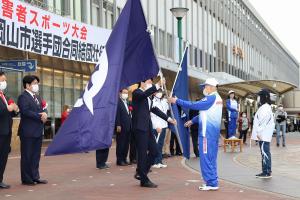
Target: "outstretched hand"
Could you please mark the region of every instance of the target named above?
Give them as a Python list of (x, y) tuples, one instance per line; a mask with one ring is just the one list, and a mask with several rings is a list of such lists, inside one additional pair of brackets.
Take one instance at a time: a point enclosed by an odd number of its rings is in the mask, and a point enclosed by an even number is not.
[(168, 99), (169, 103), (174, 104), (175, 104), (178, 98), (176, 97), (169, 97)]

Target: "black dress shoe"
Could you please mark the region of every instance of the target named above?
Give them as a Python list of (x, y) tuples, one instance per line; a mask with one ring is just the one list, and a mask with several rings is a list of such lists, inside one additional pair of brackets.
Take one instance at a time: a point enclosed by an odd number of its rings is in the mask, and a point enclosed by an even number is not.
[(141, 180), (141, 178), (139, 174), (137, 172), (134, 176), (135, 179), (140, 180)]
[(146, 181), (148, 182), (142, 183), (139, 185), (142, 187), (152, 188), (156, 188), (159, 186), (155, 184), (150, 181)]
[(103, 170), (104, 169), (108, 169), (110, 167), (106, 164), (98, 167), (96, 168)]
[(10, 187), (11, 186), (6, 184), (2, 182), (0, 184), (0, 189), (9, 189)]
[(117, 165), (120, 166), (126, 166), (129, 165), (124, 162), (117, 162)]
[(33, 186), (36, 185), (36, 182), (32, 182), (34, 181), (30, 182), (22, 182), (23, 185)]
[(47, 180), (43, 180), (39, 179), (41, 180), (35, 180), (34, 182), (37, 184), (47, 184), (49, 182)]
[(131, 162), (130, 160), (130, 164), (137, 164), (137, 161), (136, 160), (132, 160)]

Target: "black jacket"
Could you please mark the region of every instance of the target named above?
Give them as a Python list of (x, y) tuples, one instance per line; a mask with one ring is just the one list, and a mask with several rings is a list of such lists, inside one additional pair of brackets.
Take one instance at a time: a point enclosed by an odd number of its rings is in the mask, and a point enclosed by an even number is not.
[[(189, 117), (191, 121), (194, 117), (199, 115), (199, 111), (195, 110), (189, 110)], [(198, 122), (197, 124), (193, 124), (190, 128), (191, 131), (198, 131)]]
[(155, 114), (160, 117), (166, 121), (167, 121), (168, 117), (168, 116), (161, 111), (156, 107), (152, 107), (152, 103), (151, 102), (151, 107), (149, 110), (148, 97), (150, 96), (157, 91), (156, 87), (153, 85), (152, 87), (145, 91), (140, 90), (142, 89), (137, 89), (133, 92), (132, 97), (132, 104), (133, 108), (132, 117), (132, 122), (133, 130), (138, 130), (146, 132), (148, 132), (150, 127), (150, 129), (152, 129), (152, 125), (150, 113), (151, 112)]
[(116, 117), (116, 126), (121, 126), (121, 131), (128, 132), (131, 130), (131, 116), (128, 112), (121, 98), (119, 98), (117, 110)]
[(35, 137), (33, 138), (41, 137), (43, 134), (43, 130), (44, 126), (39, 113), (44, 112), (42, 108), (42, 103), (41, 99), (38, 95), (37, 98), (39, 102), (39, 105), (35, 102), (32, 96), (26, 91), (25, 91), (19, 96), (18, 100), (18, 104), (20, 111), (20, 115), (21, 119), (18, 132), (20, 137)]
[(17, 115), (16, 114), (15, 112), (9, 112), (5, 103), (0, 97), (0, 135), (11, 135), (12, 133), (12, 126), (13, 122), (12, 118)]

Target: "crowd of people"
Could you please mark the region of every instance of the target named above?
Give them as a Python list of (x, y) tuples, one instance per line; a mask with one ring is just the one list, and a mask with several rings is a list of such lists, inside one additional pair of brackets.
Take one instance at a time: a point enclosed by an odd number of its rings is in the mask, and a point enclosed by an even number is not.
[[(200, 164), (204, 185), (199, 187), (199, 190), (218, 190), (219, 186), (217, 172), (217, 157), (222, 118), (223, 101), (217, 91), (218, 83), (215, 79), (211, 78), (201, 85), (204, 97), (193, 102), (186, 101), (169, 96), (162, 90), (165, 80), (161, 80), (154, 85), (152, 78), (139, 83), (137, 89), (133, 91), (131, 100), (129, 103), (129, 91), (126, 87), (120, 90), (116, 114), (115, 128), (116, 148), (116, 165), (123, 166), (137, 164), (136, 172), (134, 176), (139, 181), (142, 187), (157, 188), (156, 184), (149, 179), (148, 174), (152, 168), (167, 168), (163, 160), (174, 155), (182, 155), (178, 139), (168, 126), (171, 124), (176, 125), (176, 121), (170, 117), (170, 104), (175, 104), (181, 107), (189, 109), (189, 120), (184, 125), (189, 128), (192, 140), (195, 157), (200, 157)], [(47, 108), (44, 101), (39, 95), (39, 77), (32, 75), (28, 75), (23, 78), (24, 91), (18, 98), (17, 103), (5, 96), (4, 92), (7, 87), (5, 72), (0, 72), (0, 188), (7, 188), (11, 187), (3, 182), (3, 175), (10, 150), (10, 142), (12, 134), (12, 117), (19, 115), (21, 119), (18, 132), (21, 144), (21, 181), (23, 185), (47, 184), (46, 180), (41, 179), (39, 173), (39, 166), (43, 136), (44, 125), (47, 120)], [(282, 137), (282, 147), (286, 146), (285, 138), (287, 114), (280, 104), (274, 115), (271, 107), (270, 92), (264, 88), (257, 94), (258, 109), (251, 121), (248, 117), (246, 112), (239, 113), (240, 108), (235, 96), (235, 92), (231, 90), (226, 101), (227, 131), (227, 138), (236, 138), (236, 131), (241, 132), (239, 137), (246, 145), (248, 132), (252, 130), (251, 139), (256, 140), (260, 146), (262, 158), (262, 172), (256, 176), (262, 178), (271, 178), (271, 162), (270, 144), (275, 126), (277, 131), (277, 146), (280, 147), (280, 141)], [(107, 163), (109, 148), (96, 150), (96, 168), (105, 169), (109, 168)], [(70, 106), (64, 106), (62, 116), (62, 124), (70, 114)]]

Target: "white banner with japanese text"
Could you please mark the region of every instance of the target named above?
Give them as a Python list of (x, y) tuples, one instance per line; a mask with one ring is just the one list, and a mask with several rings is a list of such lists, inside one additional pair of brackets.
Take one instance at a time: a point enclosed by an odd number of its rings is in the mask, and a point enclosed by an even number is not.
[(65, 59), (93, 63), (97, 63), (103, 49), (107, 41), (111, 31), (103, 28), (93, 26), (69, 19), (41, 9), (17, 0), (0, 0), (0, 45), (39, 54), (57, 57)]

